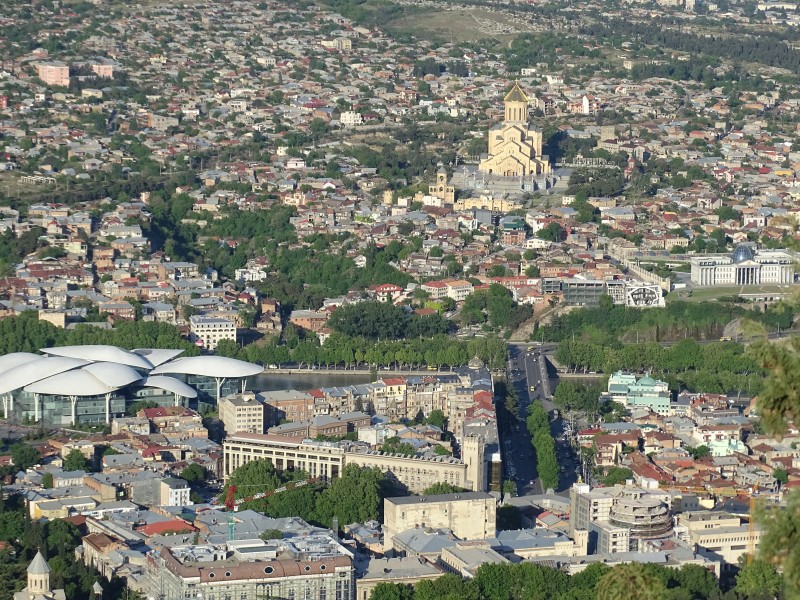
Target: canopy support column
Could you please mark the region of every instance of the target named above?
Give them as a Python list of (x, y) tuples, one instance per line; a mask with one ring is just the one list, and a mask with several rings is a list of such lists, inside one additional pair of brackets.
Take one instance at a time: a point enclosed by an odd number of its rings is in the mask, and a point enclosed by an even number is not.
[(68, 397), (70, 398), (71, 406), (71, 422), (72, 426), (76, 426), (76, 412), (77, 396), (72, 396)]
[(110, 405), (111, 393), (107, 393), (105, 396), (105, 421), (107, 425), (110, 424), (111, 419), (110, 416)]
[(217, 403), (219, 402), (221, 395), (221, 389), (223, 384), (225, 383), (226, 379), (225, 377), (215, 377), (216, 385), (216, 397)]
[(40, 419), (39, 408), (39, 394), (35, 393), (34, 396), (34, 421), (38, 423)]

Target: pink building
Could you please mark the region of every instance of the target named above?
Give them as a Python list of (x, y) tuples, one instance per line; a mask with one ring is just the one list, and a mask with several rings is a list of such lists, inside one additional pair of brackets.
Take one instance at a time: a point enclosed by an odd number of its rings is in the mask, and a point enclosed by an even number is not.
[(49, 62), (47, 63), (41, 63), (37, 65), (38, 71), (38, 77), (47, 85), (68, 87), (70, 82), (69, 71), (69, 66), (61, 62)]
[(113, 77), (114, 66), (110, 64), (98, 64), (96, 63), (91, 65), (91, 68), (94, 73), (100, 77), (111, 78)]

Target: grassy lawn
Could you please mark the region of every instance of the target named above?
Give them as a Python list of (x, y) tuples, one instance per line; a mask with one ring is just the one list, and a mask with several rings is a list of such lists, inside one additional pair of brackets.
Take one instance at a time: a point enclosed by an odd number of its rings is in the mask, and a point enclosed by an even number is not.
[(508, 41), (514, 38), (519, 34), (529, 30), (527, 26), (523, 23), (516, 22), (507, 15), (480, 10), (470, 10), (448, 11), (443, 10), (424, 12), (413, 16), (391, 20), (387, 28), (393, 32), (405, 32), (421, 38), (438, 38), (457, 43), (489, 38), (501, 41)]
[(720, 297), (729, 296), (736, 296), (740, 294), (781, 293), (785, 294), (795, 289), (797, 286), (765, 285), (759, 286), (721, 286), (701, 288), (695, 288), (691, 290), (681, 289), (674, 290), (668, 294), (666, 298), (667, 302), (677, 300), (700, 302), (705, 301), (715, 300)]

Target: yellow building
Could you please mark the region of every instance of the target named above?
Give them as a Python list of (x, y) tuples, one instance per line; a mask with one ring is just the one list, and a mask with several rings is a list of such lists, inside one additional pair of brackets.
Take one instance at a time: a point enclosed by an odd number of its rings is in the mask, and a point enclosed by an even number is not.
[(505, 112), (504, 122), (490, 129), (488, 143), (488, 157), (480, 161), (479, 170), (487, 173), (515, 177), (533, 175), (547, 175), (550, 171), (549, 162), (542, 155), (542, 132), (527, 123), (528, 107), (528, 98), (517, 81), (504, 99)]
[(476, 209), (490, 210), (494, 212), (507, 212), (521, 208), (523, 206), (513, 198), (501, 197), (497, 197), (490, 195), (481, 195), (477, 197), (465, 198), (459, 198), (454, 204), (454, 210), (461, 211)]
[(435, 184), (429, 185), (429, 190), (428, 195), (441, 199), (444, 204), (453, 204), (455, 200), (455, 186), (449, 185), (446, 171), (440, 163), (437, 173), (437, 179)]

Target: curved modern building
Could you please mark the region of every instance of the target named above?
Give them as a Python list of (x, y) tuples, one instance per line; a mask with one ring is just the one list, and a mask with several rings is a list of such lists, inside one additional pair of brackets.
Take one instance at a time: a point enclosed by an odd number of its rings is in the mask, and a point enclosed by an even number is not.
[(163, 349), (145, 349), (127, 350), (112, 346), (85, 345), (41, 349), (42, 354), (26, 353), (12, 353), (0, 357), (0, 397), (2, 401), (4, 419), (42, 421), (58, 425), (74, 425), (78, 423), (109, 423), (112, 417), (124, 415), (127, 404), (140, 400), (151, 400), (161, 405), (190, 405), (196, 408), (202, 403), (213, 405), (220, 397), (244, 389), (246, 378), (261, 373), (261, 367), (242, 361), (217, 356), (179, 357), (183, 350)]
[(671, 536), (673, 526), (672, 518), (668, 505), (659, 499), (634, 489), (635, 490), (625, 490), (618, 496), (610, 511), (608, 520), (612, 526), (628, 530), (631, 541), (658, 539)]

